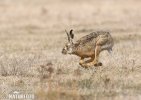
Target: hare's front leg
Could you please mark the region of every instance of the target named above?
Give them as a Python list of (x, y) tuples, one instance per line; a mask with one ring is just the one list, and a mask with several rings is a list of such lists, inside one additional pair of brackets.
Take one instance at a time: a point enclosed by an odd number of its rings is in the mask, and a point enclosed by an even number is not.
[(85, 63), (89, 63), (93, 61), (94, 60), (94, 56), (89, 59), (90, 60), (85, 61)]
[(89, 66), (90, 64), (94, 59), (94, 56), (92, 57), (88, 60), (84, 62), (83, 63), (81, 66), (87, 68), (91, 66)]
[(84, 58), (82, 56), (79, 62), (80, 65), (82, 66), (84, 62)]
[(84, 58), (81, 58), (79, 64), (83, 67), (90, 67), (86, 65), (94, 60), (94, 56), (90, 58), (89, 60), (85, 61), (84, 62)]

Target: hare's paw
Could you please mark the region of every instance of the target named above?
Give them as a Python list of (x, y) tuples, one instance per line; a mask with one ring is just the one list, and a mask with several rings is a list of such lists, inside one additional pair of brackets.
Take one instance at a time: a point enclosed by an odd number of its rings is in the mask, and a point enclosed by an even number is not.
[(102, 66), (103, 65), (100, 61), (98, 64), (98, 66)]
[(86, 68), (90, 67), (87, 65), (89, 64), (81, 64), (81, 67)]
[(82, 66), (85, 64), (80, 62), (79, 61), (79, 65)]
[(95, 67), (102, 66), (102, 63), (100, 62), (94, 64)]
[(97, 63), (93, 64), (95, 63), (85, 63), (81, 64), (80, 63), (81, 67), (86, 68), (93, 67), (91, 66), (99, 67), (97, 66), (102, 66), (102, 63), (101, 62)]

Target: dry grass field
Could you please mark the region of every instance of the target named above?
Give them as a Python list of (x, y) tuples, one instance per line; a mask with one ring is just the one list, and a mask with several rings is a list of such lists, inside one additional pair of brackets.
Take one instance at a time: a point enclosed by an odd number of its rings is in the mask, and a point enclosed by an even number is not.
[[(5, 98), (9, 92), (16, 90), (29, 91), (35, 94), (35, 100), (141, 100), (141, 0), (1, 0), (0, 3), (0, 100), (8, 100), (3, 98)], [(71, 55), (62, 55), (61, 52), (65, 42), (67, 42), (66, 34), (65, 33), (65, 28), (67, 30), (74, 29), (75, 36), (75, 40), (91, 32), (99, 30), (105, 30), (110, 32), (114, 39), (115, 44), (113, 50), (113, 56), (110, 56), (107, 51), (102, 52), (100, 56), (100, 61), (103, 62), (103, 66), (99, 67), (92, 67), (88, 69), (84, 69), (78, 64), (79, 60), (79, 57)]]

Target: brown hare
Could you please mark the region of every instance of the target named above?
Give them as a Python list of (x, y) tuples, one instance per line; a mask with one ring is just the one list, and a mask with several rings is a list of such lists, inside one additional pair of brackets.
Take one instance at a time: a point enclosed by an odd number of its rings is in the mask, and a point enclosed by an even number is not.
[[(113, 44), (114, 46), (113, 39), (110, 34), (109, 32), (105, 31), (99, 31), (93, 32), (81, 38), (75, 42), (73, 40), (74, 37), (73, 30), (70, 30), (69, 34), (67, 31), (66, 31), (68, 39), (68, 43), (66, 43), (64, 48), (62, 49), (62, 53), (65, 54), (72, 54), (76, 55), (80, 57), (80, 61), (79, 64), (83, 67), (87, 67), (85, 68), (92, 66), (102, 66), (102, 63), (98, 61), (100, 52), (104, 50), (108, 50), (108, 52), (111, 52), (112, 50)], [(90, 58), (89, 60), (85, 61), (84, 62), (84, 58)]]

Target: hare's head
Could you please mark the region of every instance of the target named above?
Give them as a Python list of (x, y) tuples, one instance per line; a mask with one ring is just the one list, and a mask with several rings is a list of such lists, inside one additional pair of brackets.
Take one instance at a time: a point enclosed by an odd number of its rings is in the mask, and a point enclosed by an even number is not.
[(65, 54), (72, 54), (73, 52), (73, 42), (74, 34), (71, 32), (74, 30), (70, 30), (69, 34), (66, 30), (66, 33), (68, 38), (68, 42), (67, 42), (62, 50), (62, 53)]

